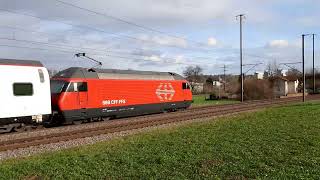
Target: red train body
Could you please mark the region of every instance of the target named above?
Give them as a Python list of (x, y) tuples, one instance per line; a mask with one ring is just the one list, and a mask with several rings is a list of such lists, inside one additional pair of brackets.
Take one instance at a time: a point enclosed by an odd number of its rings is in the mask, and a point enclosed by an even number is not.
[(189, 84), (184, 78), (177, 74), (164, 72), (153, 72), (141, 71), (101, 69), (69, 68), (59, 73), (52, 78), (52, 99), (53, 109), (60, 118), (67, 122), (103, 117), (123, 117), (164, 112), (169, 111), (188, 108), (191, 104), (192, 100), (192, 95)]

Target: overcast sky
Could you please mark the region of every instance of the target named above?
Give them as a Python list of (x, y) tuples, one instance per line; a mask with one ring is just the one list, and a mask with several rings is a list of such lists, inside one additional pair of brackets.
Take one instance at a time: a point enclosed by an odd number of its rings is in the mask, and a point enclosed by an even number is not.
[[(234, 17), (240, 13), (247, 14), (243, 24), (244, 48), (244, 64), (263, 63), (249, 73), (263, 70), (268, 62), (273, 61), (280, 63), (301, 61), (301, 33), (318, 33), (320, 12), (320, 0), (314, 0), (183, 0), (58, 0), (0, 0), (0, 44), (1, 58), (41, 60), (48, 68), (60, 70), (72, 66), (92, 67), (94, 63), (83, 59), (74, 57), (74, 53), (85, 52), (89, 56), (103, 62), (103, 68), (127, 69), (169, 71), (181, 73), (187, 65), (200, 65), (206, 74), (215, 74), (222, 73), (222, 66), (227, 65), (229, 73), (239, 74), (239, 21)], [(306, 40), (307, 67), (310, 68), (312, 59), (311, 52), (312, 40), (310, 36)], [(318, 62), (319, 56), (319, 38), (316, 38), (316, 56)], [(58, 2), (63, 1), (75, 5), (79, 8)], [(315, 65), (320, 66), (320, 62)]]

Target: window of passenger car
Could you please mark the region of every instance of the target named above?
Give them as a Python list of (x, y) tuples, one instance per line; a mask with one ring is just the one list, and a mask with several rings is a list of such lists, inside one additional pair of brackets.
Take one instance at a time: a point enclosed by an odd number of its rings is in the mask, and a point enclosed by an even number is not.
[(33, 89), (33, 84), (31, 83), (14, 83), (13, 86), (13, 92), (14, 96), (32, 96), (34, 92)]

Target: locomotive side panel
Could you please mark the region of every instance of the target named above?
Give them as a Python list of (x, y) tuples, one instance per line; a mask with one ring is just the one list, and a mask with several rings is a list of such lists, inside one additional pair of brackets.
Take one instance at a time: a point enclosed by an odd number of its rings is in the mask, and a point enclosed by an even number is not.
[[(67, 122), (78, 119), (82, 119), (98, 117), (117, 117), (130, 116), (162, 112), (168, 110), (180, 109), (189, 107), (191, 103), (192, 97), (190, 90), (188, 91), (183, 90), (182, 85), (186, 81), (164, 81), (142, 80), (110, 80), (88, 79), (72, 79), (65, 91), (60, 96), (60, 100), (59, 105)], [(86, 91), (81, 91), (78, 83), (87, 85)]]
[(57, 109), (65, 120), (71, 122), (78, 119), (87, 119), (99, 117), (116, 117), (140, 115), (145, 114), (156, 113), (189, 107), (191, 105), (192, 95), (190, 90), (186, 81), (179, 75), (173, 73), (165, 72), (138, 71), (106, 69), (88, 69), (73, 67), (60, 72), (52, 79), (58, 81), (63, 81), (63, 89), (53, 96), (55, 107), (57, 104)]
[(94, 117), (94, 113), (103, 115), (104, 116), (126, 116), (133, 115), (154, 113), (183, 108), (185, 108), (189, 106), (192, 100), (191, 93), (189, 94), (183, 90), (182, 85), (183, 81), (164, 81), (142, 80), (102, 80), (96, 81), (88, 82), (89, 92), (88, 97), (89, 101), (88, 105), (88, 109), (100, 109), (97, 111), (91, 111), (90, 115)]
[(182, 82), (178, 81), (155, 81), (147, 80), (143, 81), (127, 80), (102, 80), (98, 81), (89, 82), (89, 88), (95, 88), (97, 89), (89, 92), (89, 99), (93, 98), (90, 101), (89, 108), (104, 107), (110, 107), (125, 106), (145, 104), (155, 104), (169, 102), (173, 102), (184, 101), (184, 95), (181, 87)]

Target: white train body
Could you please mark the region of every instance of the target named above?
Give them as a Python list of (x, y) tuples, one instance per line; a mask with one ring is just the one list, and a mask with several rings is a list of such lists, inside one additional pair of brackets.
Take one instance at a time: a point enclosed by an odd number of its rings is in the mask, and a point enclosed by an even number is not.
[(0, 125), (8, 124), (8, 122), (15, 122), (19, 123), (22, 119), (26, 119), (37, 122), (41, 122), (43, 118), (43, 115), (47, 115), (51, 114), (51, 104), (50, 81), (49, 75), (47, 70), (40, 62), (34, 61), (5, 60), (0, 60), (0, 97), (1, 101), (0, 106)]

